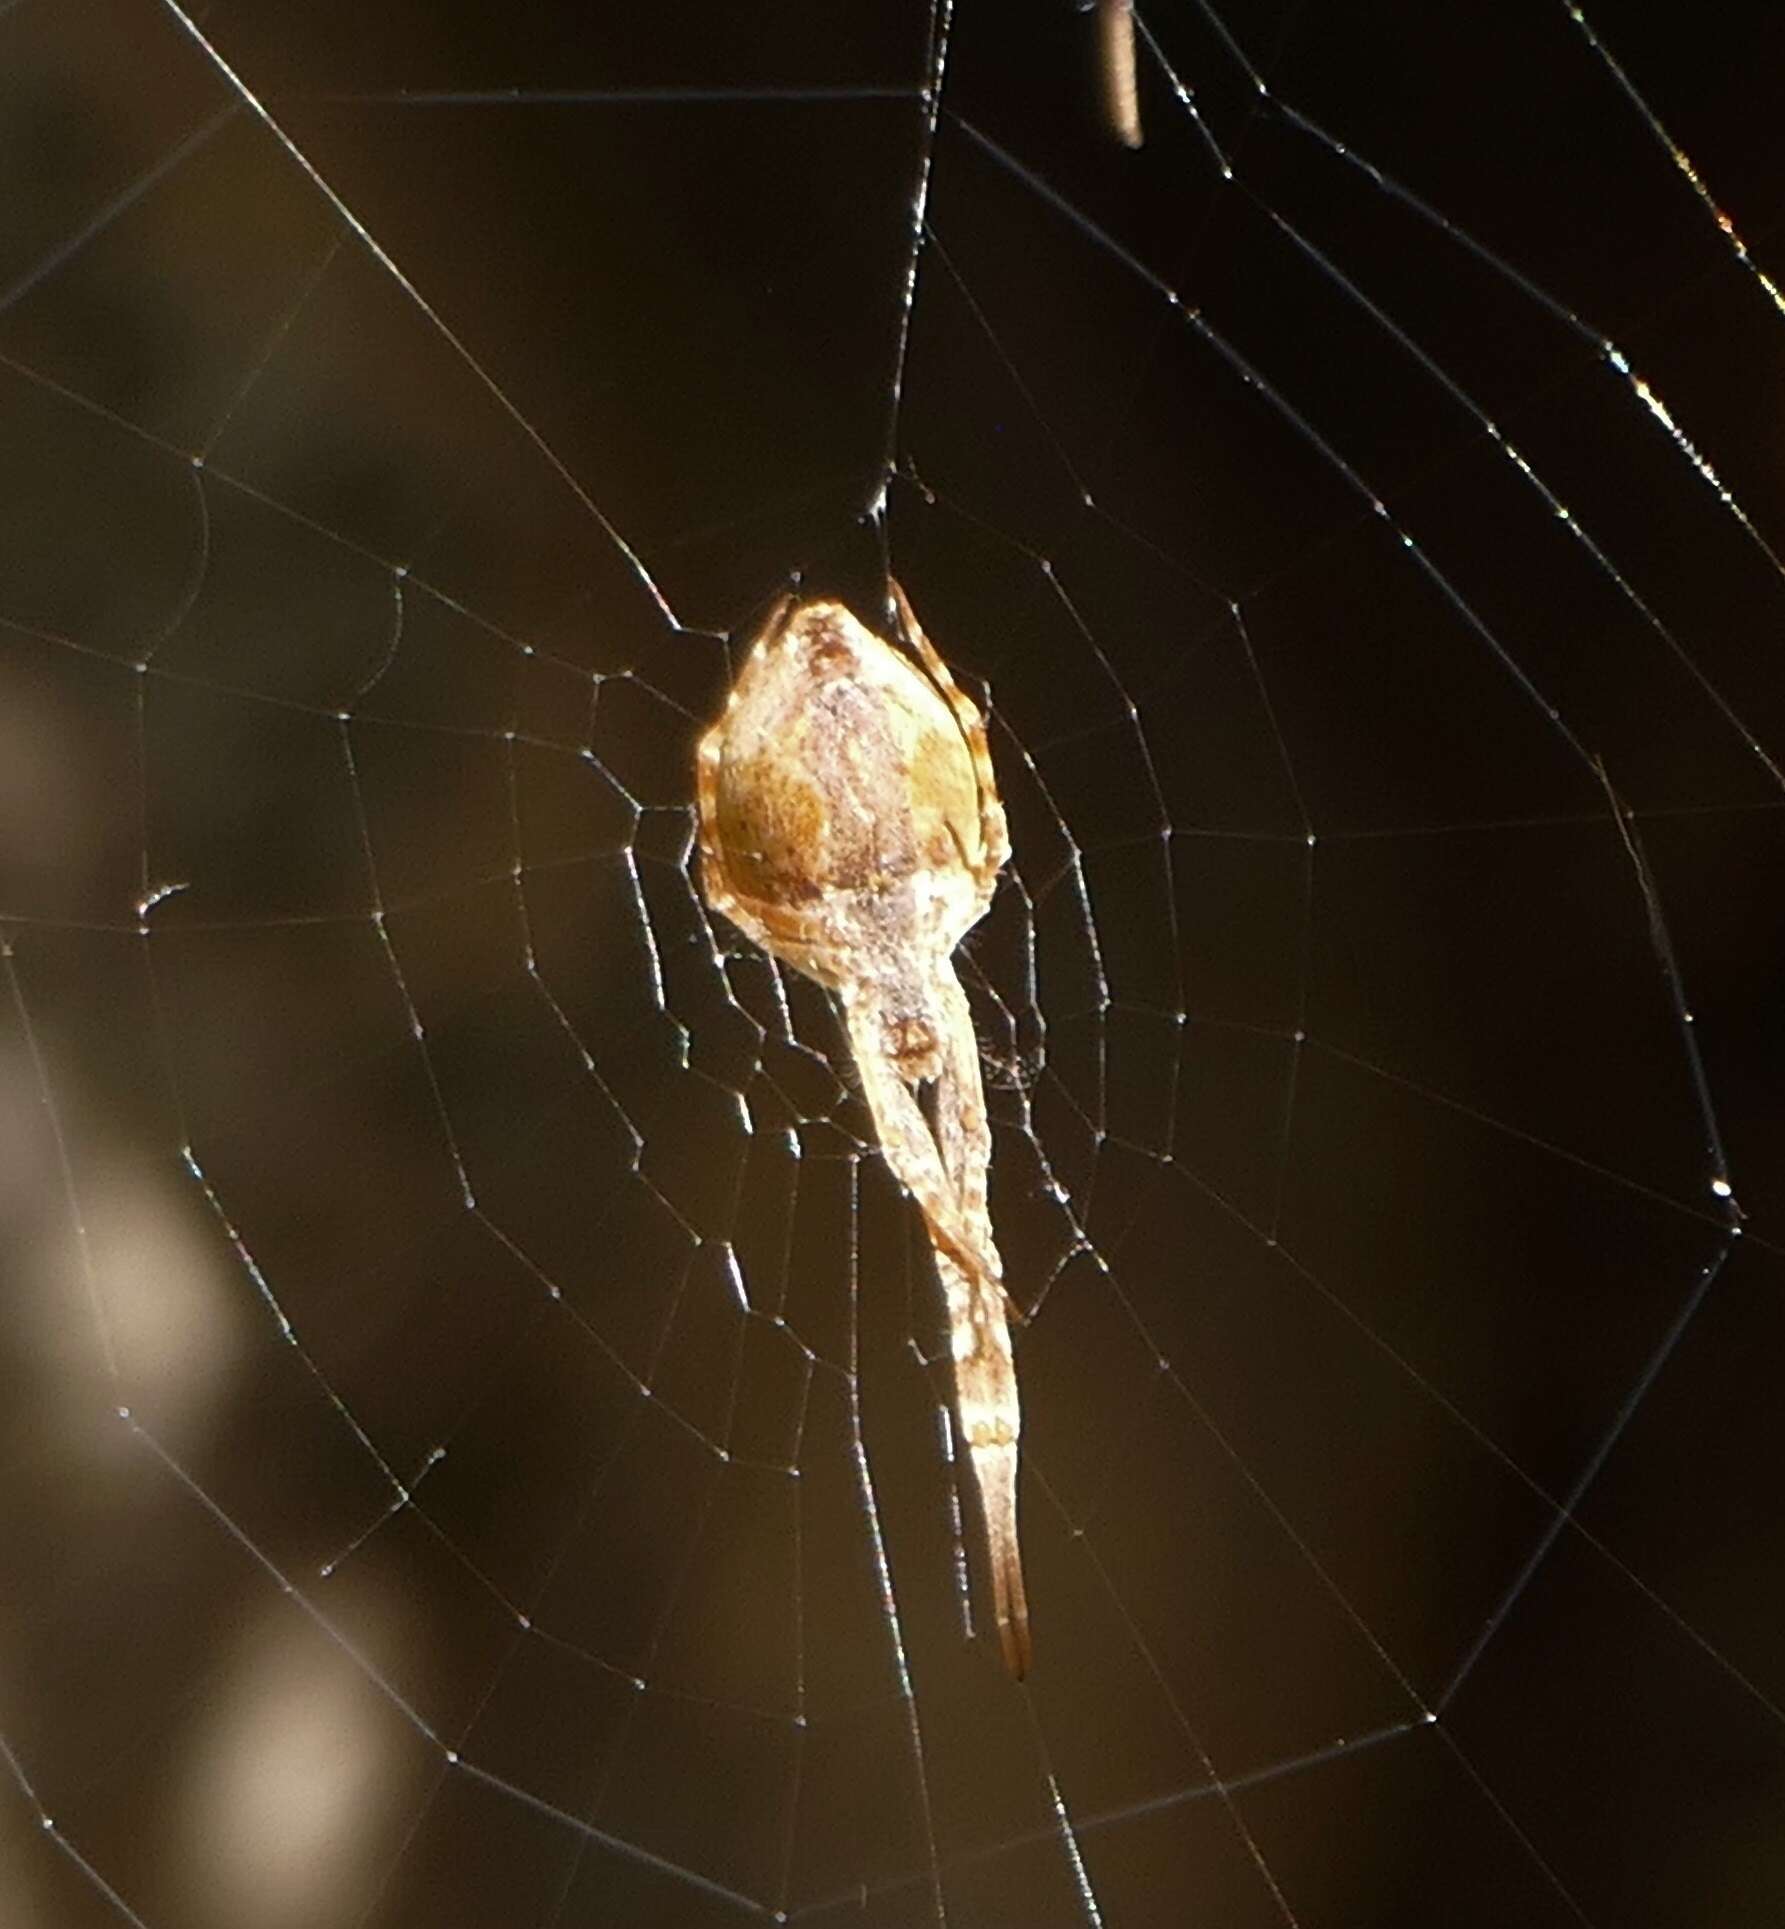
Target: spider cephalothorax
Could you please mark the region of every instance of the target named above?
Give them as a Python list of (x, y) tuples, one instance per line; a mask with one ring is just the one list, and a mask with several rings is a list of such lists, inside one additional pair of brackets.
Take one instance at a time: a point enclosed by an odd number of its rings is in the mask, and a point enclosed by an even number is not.
[[(765, 948), (838, 994), (883, 1155), (923, 1211), (949, 1306), (959, 1421), (979, 1486), (1005, 1661), (1020, 1676), (1029, 1664), (1029, 1634), (1015, 1517), (1019, 1409), (1002, 1279), (985, 1197), (991, 1144), (971, 1012), (950, 960), (955, 946), (989, 906), (1009, 845), (982, 718), (929, 643), (896, 582), (891, 588), (901, 627), (918, 661), (872, 633), (838, 602), (782, 600), (754, 639), (720, 718), (700, 741), (697, 774), (703, 888), (710, 904)], [(913, 1088), (933, 1082), (935, 1130), (924, 1117)]]

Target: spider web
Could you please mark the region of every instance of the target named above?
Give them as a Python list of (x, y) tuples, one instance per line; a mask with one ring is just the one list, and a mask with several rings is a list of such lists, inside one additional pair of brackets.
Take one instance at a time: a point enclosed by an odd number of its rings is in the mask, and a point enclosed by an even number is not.
[[(586, 17), (585, 9), (18, 1), (0, 9), (0, 901), (6, 1529), (0, 1549), (0, 1916), (60, 1924), (1625, 1924), (1778, 1919), (1785, 1717), (1778, 1520), (1778, 1018), (1785, 301), (1775, 284), (1777, 24), (1657, 39), (1632, 9), (1201, 6), (1141, 25), (1142, 152), (1098, 132), (1090, 15), (982, 3)], [(691, 748), (763, 606), (794, 576), (877, 615), (891, 568), (990, 723), (1015, 858), (962, 963), (991, 1078), (994, 1223), (1017, 1300), (1034, 1675), (1018, 1688), (996, 1666), (928, 1249), (877, 1157), (830, 1006), (705, 913), (691, 868)]]

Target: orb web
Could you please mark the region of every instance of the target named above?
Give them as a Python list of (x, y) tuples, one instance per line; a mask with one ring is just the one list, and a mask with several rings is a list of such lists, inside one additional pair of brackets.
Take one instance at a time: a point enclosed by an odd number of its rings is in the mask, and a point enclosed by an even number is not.
[[(0, 11), (1, 917), (9, 1415), (0, 1694), (3, 1913), (53, 1923), (1539, 1923), (1770, 1920), (1785, 1886), (1769, 1821), (1784, 1759), (1770, 1347), (1778, 1325), (1771, 872), (1779, 843), (1781, 481), (1769, 429), (1785, 334), (1762, 221), (1780, 163), (1749, 78), (1614, 11), (1206, 8), (1138, 23), (1143, 149), (1100, 129), (1092, 15), (973, 4), (591, 21), (576, 12), (17, 3)], [(692, 866), (691, 752), (765, 603), (794, 580), (876, 613), (893, 570), (988, 718), (1015, 856), (961, 963), (990, 1077), (994, 1223), (1018, 1306), (1034, 1674), (1018, 1689), (997, 1668), (928, 1243), (878, 1158), (832, 1006), (705, 910)]]

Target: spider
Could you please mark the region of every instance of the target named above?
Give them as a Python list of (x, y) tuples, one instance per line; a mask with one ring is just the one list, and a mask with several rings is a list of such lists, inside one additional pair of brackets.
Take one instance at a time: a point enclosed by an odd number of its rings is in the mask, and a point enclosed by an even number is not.
[[(702, 886), (709, 904), (769, 952), (836, 994), (882, 1155), (922, 1212), (944, 1290), (951, 1335), (956, 1413), (978, 1488), (1003, 1659), (1018, 1679), (1028, 1670), (1031, 1648), (1016, 1515), (1019, 1404), (1004, 1285), (986, 1200), (991, 1141), (972, 1017), (950, 957), (988, 908), (1010, 845), (982, 718), (927, 639), (898, 583), (891, 583), (892, 606), (919, 662), (872, 633), (838, 602), (783, 597), (755, 637), (719, 718), (702, 737), (696, 757)], [(933, 1131), (916, 1093), (933, 1085)]]

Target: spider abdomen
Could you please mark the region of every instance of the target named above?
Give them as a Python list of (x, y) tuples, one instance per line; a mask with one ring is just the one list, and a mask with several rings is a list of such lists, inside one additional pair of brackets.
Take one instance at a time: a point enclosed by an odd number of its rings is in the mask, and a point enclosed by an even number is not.
[(732, 889), (744, 905), (786, 910), (829, 898), (836, 906), (897, 899), (914, 880), (928, 879), (912, 904), (923, 923), (952, 896), (946, 880), (961, 875), (963, 906), (975, 896), (969, 868), (982, 860), (981, 803), (973, 761), (955, 716), (921, 671), (837, 604), (813, 602), (798, 609), (782, 630), (747, 659), (723, 720), (716, 785), (716, 818)]

